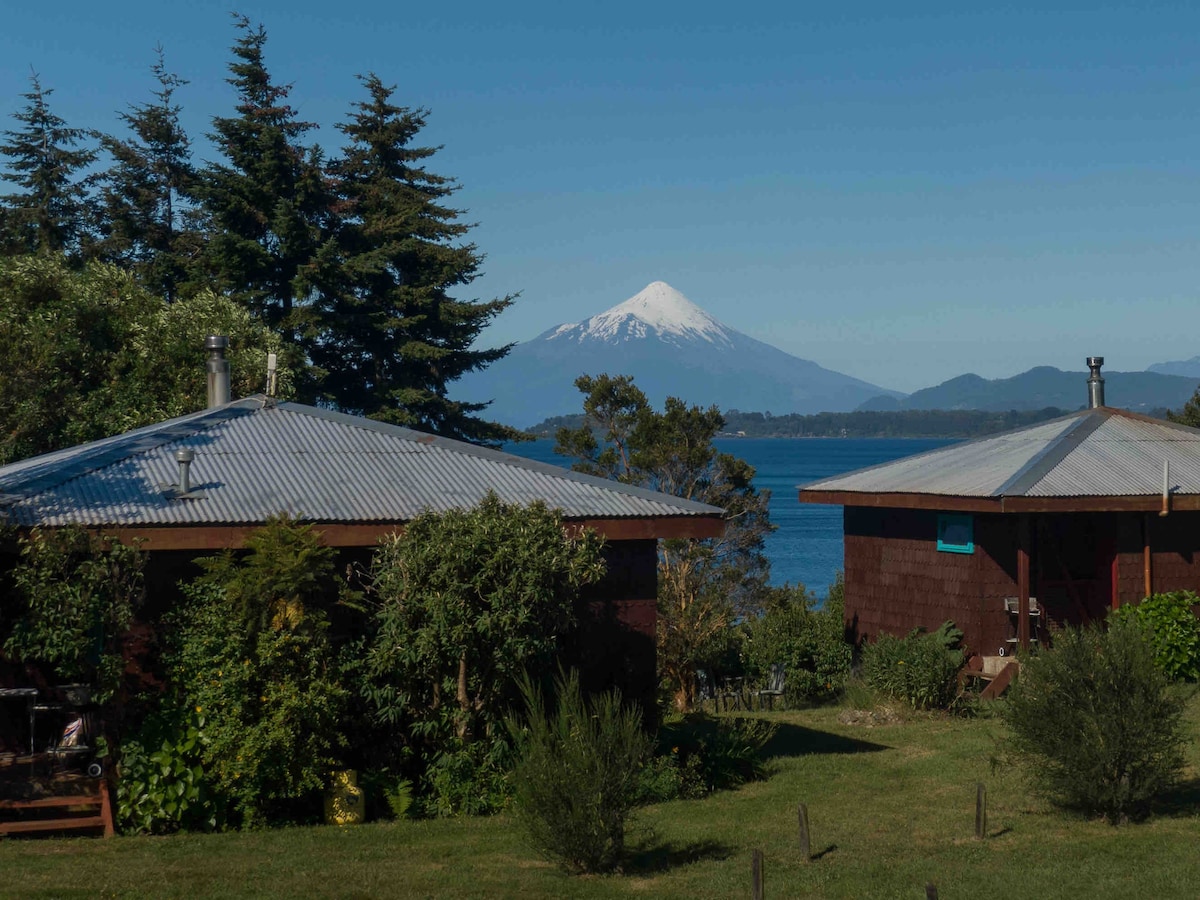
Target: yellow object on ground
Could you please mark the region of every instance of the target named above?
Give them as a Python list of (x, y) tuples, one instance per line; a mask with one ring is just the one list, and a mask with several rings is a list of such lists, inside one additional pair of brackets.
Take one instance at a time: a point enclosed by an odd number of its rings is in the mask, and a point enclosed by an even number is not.
[(365, 806), (363, 790), (357, 785), (357, 772), (353, 770), (344, 770), (333, 773), (330, 785), (326, 790), (324, 801), (325, 819), (327, 824), (346, 825), (361, 824), (365, 818)]

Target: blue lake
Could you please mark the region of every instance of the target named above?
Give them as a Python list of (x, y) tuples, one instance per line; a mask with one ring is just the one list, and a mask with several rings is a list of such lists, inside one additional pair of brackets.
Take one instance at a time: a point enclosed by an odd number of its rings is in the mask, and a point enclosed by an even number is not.
[[(955, 443), (941, 439), (762, 439), (722, 438), (714, 441), (718, 449), (746, 460), (756, 468), (756, 487), (771, 491), (770, 513), (777, 530), (767, 539), (766, 550), (772, 566), (772, 583), (803, 584), (818, 595), (824, 594), (843, 564), (842, 507), (798, 503), (797, 485)], [(554, 455), (552, 439), (507, 446), (508, 451), (544, 462), (569, 466), (570, 460)]]

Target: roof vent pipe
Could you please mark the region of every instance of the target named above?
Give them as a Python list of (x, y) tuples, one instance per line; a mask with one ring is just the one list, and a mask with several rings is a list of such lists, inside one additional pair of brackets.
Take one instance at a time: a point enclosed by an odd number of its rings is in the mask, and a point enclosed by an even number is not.
[(227, 336), (211, 335), (206, 338), (205, 349), (210, 352), (206, 363), (207, 373), (207, 408), (212, 408), (229, 403), (231, 399), (230, 384), (230, 363), (225, 357), (225, 353), (230, 341)]
[(1087, 364), (1090, 370), (1090, 375), (1087, 382), (1088, 388), (1088, 408), (1096, 408), (1105, 406), (1104, 381), (1100, 374), (1100, 369), (1104, 362), (1104, 357), (1087, 357)]
[(195, 456), (194, 451), (188, 448), (181, 448), (175, 452), (175, 457), (179, 465), (179, 473), (178, 496), (186, 496), (191, 492), (190, 479), (190, 465)]

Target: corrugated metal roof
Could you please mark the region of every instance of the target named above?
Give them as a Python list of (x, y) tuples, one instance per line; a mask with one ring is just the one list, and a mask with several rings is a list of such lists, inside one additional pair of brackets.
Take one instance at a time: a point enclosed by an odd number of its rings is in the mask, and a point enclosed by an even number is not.
[(805, 491), (938, 495), (964, 497), (1094, 497), (1155, 495), (1161, 493), (1163, 460), (1168, 460), (1172, 494), (1200, 494), (1200, 431), (1104, 406), (1017, 430), (955, 445), (800, 486)]
[[(9, 521), (23, 525), (240, 525), (261, 523), (274, 514), (287, 512), (306, 520), (333, 523), (404, 522), (426, 510), (440, 511), (475, 506), (491, 489), (507, 502), (525, 504), (540, 499), (569, 518), (657, 518), (720, 515), (718, 508), (577, 473), (513, 455), (370, 420), (291, 403), (268, 405), (258, 396), (110, 438), (0, 467), (0, 506)], [(192, 448), (191, 485), (198, 498), (173, 499), (169, 487), (179, 480), (175, 450)]]

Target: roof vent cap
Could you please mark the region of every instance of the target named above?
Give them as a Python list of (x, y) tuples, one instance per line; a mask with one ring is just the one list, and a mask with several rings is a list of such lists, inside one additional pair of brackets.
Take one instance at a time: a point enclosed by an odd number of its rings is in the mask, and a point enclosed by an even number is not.
[(1104, 358), (1099, 356), (1086, 357), (1090, 373), (1087, 383), (1088, 387), (1088, 407), (1093, 409), (1105, 406), (1104, 380), (1100, 373), (1100, 369), (1104, 363)]

